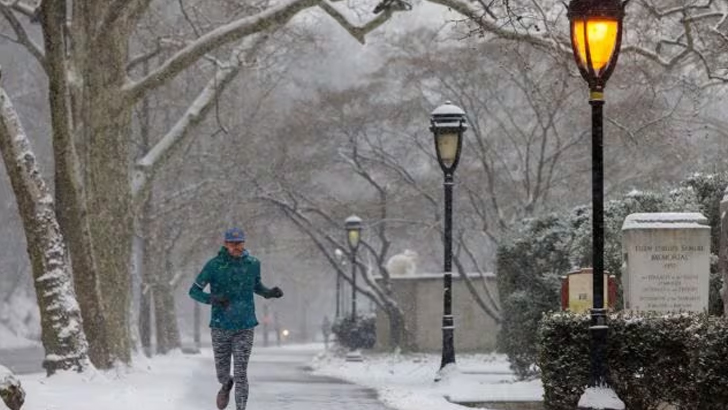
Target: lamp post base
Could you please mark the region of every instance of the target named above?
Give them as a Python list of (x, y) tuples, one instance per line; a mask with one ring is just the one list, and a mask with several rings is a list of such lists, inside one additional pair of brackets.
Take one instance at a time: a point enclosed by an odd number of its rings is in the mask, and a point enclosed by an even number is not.
[(363, 358), (361, 354), (361, 351), (357, 349), (358, 350), (353, 350), (347, 353), (346, 356), (345, 361), (348, 362), (363, 362)]
[(617, 395), (615, 391), (606, 385), (601, 385), (603, 386), (588, 387), (582, 395), (578, 403), (578, 410), (625, 410), (625, 405)]
[(434, 379), (435, 382), (444, 382), (456, 375), (461, 373), (460, 372), (456, 364), (457, 363), (450, 363), (438, 370)]

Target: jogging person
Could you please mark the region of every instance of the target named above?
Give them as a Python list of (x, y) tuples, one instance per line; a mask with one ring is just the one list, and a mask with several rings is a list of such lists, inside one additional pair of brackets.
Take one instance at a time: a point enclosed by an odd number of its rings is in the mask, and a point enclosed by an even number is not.
[[(249, 391), (247, 376), (247, 367), (253, 344), (254, 328), (258, 323), (255, 313), (254, 293), (267, 298), (279, 298), (284, 295), (280, 287), (267, 288), (261, 283), (260, 262), (245, 250), (245, 234), (240, 228), (231, 228), (224, 233), (224, 244), (217, 256), (208, 261), (190, 288), (189, 295), (198, 302), (212, 305), (210, 326), (217, 378), (222, 385), (216, 400), (218, 409), (225, 409), (229, 402), (230, 391), (235, 384), (235, 394), (236, 410), (245, 410)], [(234, 361), (233, 378), (230, 374), (231, 355)], [(203, 291), (209, 283), (210, 293)]]

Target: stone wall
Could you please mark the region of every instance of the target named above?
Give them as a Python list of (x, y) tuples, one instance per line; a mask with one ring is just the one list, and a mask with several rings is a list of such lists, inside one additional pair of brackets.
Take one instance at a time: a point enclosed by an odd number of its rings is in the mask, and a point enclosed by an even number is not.
[[(414, 335), (416, 350), (423, 352), (440, 352), (442, 344), (443, 274), (420, 274), (396, 277), (391, 280), (393, 294), (405, 313), (407, 324)], [(487, 316), (477, 304), (459, 275), (453, 273), (452, 306), (455, 324), (455, 342), (456, 352), (476, 352), (490, 351), (495, 349), (498, 326), (493, 319)], [(389, 348), (389, 322), (385, 312), (378, 310), (376, 314), (377, 318), (377, 349), (385, 350)], [(485, 274), (485, 284), (496, 299), (498, 295), (495, 275)], [(477, 290), (485, 300), (485, 293), (482, 280), (479, 274), (468, 274)]]

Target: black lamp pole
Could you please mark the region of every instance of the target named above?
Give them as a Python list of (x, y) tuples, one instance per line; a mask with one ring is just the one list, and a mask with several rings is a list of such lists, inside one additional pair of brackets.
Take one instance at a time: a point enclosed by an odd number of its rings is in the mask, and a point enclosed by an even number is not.
[(444, 174), (444, 197), (445, 207), (443, 239), (444, 243), (443, 309), (442, 326), (442, 353), (440, 370), (455, 362), (454, 329), (454, 318), (452, 312), (452, 223), (454, 172), (458, 164), (462, 146), (462, 134), (467, 128), (465, 111), (449, 102), (435, 109), (431, 115), (431, 127), (435, 140), (438, 161)]
[[(591, 377), (590, 386), (610, 389), (607, 382), (606, 354), (608, 327), (604, 298), (604, 193), (603, 160), (603, 122), (604, 88), (616, 65), (621, 45), (622, 27), (625, 6), (629, 0), (572, 0), (569, 5), (568, 16), (570, 21), (572, 46), (576, 62), (580, 72), (589, 85), (590, 93), (589, 102), (592, 108), (592, 152), (593, 280), (593, 306), (591, 310)], [(591, 396), (592, 392), (588, 388), (579, 400), (579, 409), (598, 408)], [(612, 402), (598, 404), (599, 409), (624, 409), (624, 404), (612, 390)]]
[(444, 275), (443, 279), (444, 291), (443, 295), (442, 346), (441, 369), (450, 364), (455, 363), (454, 330), (454, 318), (452, 312), (452, 225), (453, 193), (454, 177), (453, 172), (446, 172), (444, 175), (444, 200), (445, 204), (444, 225)]
[(352, 310), (351, 314), (352, 320), (356, 320), (356, 314), (357, 310), (356, 305), (356, 255), (360, 239), (360, 235), (362, 227), (362, 220), (354, 214), (346, 219), (345, 224), (347, 232), (347, 238), (351, 253), (352, 277)]
[(340, 317), (341, 295), (341, 274), (337, 269), (336, 284), (336, 309), (335, 316), (337, 319)]
[(603, 256), (604, 252), (603, 179), (603, 110), (604, 100), (591, 98), (590, 103), (592, 110), (592, 178), (593, 234), (593, 307), (591, 311), (592, 353), (591, 357), (592, 377), (592, 385), (597, 386), (606, 384), (606, 345), (608, 328), (606, 318), (606, 311), (604, 307), (604, 260)]

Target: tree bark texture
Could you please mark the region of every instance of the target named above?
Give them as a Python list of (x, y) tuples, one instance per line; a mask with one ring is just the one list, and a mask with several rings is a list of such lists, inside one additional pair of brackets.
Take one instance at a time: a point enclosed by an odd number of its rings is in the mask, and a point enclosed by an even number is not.
[(724, 197), (720, 204), (721, 228), (719, 251), (719, 268), (722, 275), (723, 283), (720, 292), (724, 307), (724, 315), (728, 315), (728, 186), (726, 189)]
[(49, 77), (49, 100), (53, 133), (53, 146), (54, 150), (56, 210), (58, 221), (67, 241), (72, 261), (74, 282), (84, 322), (84, 329), (89, 342), (89, 356), (93, 364), (100, 368), (109, 368), (112, 363), (108, 342), (100, 291), (88, 222), (84, 188), (80, 181), (79, 162), (73, 139), (70, 97), (68, 78), (69, 69), (66, 51), (67, 46), (63, 26), (65, 22), (65, 2), (59, 1), (42, 2), (41, 16), (46, 54), (46, 67)]
[(172, 253), (174, 245), (179, 237), (179, 230), (176, 235), (170, 235), (170, 242), (164, 249), (160, 268), (155, 281), (154, 292), (155, 317), (157, 333), (157, 352), (160, 354), (165, 354), (172, 350), (181, 349), (181, 339), (178, 327), (174, 294), (174, 289), (171, 284), (171, 281), (174, 276), (174, 266), (172, 258)]
[(28, 253), (30, 258), (38, 304), (41, 316), (42, 340), (46, 355), (43, 365), (49, 375), (59, 370), (71, 370), (82, 371), (90, 365), (87, 354), (88, 346), (82, 326), (82, 317), (73, 286), (68, 252), (56, 218), (55, 207), (52, 195), (41, 174), (31, 147), (10, 100), (4, 90), (0, 87), (0, 148), (17, 202), (26, 235)]

